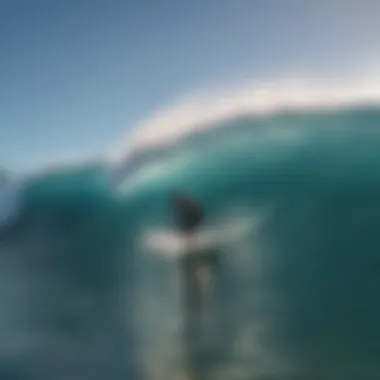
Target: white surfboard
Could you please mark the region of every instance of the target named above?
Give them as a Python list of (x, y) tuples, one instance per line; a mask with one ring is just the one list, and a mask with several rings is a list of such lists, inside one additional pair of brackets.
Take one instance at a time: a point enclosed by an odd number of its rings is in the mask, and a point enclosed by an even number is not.
[[(220, 248), (241, 238), (250, 231), (252, 224), (249, 219), (239, 218), (217, 226), (206, 226), (199, 231), (195, 236), (194, 240), (194, 250), (201, 251), (213, 248)], [(160, 256), (168, 258), (176, 258), (186, 253), (186, 249), (187, 245), (184, 236), (174, 230), (166, 228), (160, 228), (148, 231), (141, 236), (140, 243), (143, 249)]]

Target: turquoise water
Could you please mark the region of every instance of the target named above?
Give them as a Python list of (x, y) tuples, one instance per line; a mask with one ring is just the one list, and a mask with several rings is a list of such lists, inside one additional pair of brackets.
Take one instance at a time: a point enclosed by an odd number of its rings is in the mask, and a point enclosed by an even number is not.
[[(180, 304), (180, 280), (176, 271), (177, 259), (163, 259), (145, 244), (148, 232), (171, 227), (168, 196), (172, 189), (183, 189), (205, 205), (208, 228), (233, 226), (245, 221), (243, 230), (237, 235), (214, 234), (211, 244), (225, 255), (218, 277), (220, 328), (217, 332), (221, 360), (205, 360), (210, 379), (229, 375), (233, 379), (282, 380), (374, 379), (379, 377), (380, 263), (378, 231), (380, 227), (380, 109), (364, 108), (281, 114), (264, 117), (249, 116), (224, 122), (224, 126), (179, 142), (170, 147), (147, 154), (118, 168), (96, 165), (53, 172), (25, 180), (18, 194), (20, 205), (16, 220), (1, 232), (0, 296), (4, 306), (0, 312), (0, 377), (6, 379), (59, 379), (63, 372), (66, 378), (94, 379), (121, 378), (175, 379), (183, 370), (183, 345), (180, 338), (182, 316)], [(172, 249), (170, 238), (164, 248)]]

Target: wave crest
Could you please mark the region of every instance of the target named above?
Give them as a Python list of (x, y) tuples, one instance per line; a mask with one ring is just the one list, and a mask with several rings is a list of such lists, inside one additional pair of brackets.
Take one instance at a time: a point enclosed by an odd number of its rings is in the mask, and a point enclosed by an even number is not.
[(336, 79), (332, 81), (304, 81), (295, 79), (282, 81), (266, 81), (234, 90), (219, 92), (214, 91), (193, 96), (189, 96), (181, 99), (172, 105), (157, 111), (150, 117), (138, 125), (128, 137), (128, 143), (111, 155), (111, 162), (118, 164), (124, 164), (143, 151), (143, 152), (171, 145), (194, 133), (208, 130), (219, 126), (224, 121), (246, 115), (268, 116), (282, 111), (296, 111), (303, 112), (380, 103), (380, 88), (378, 81), (368, 80), (359, 80), (350, 84), (345, 83)]

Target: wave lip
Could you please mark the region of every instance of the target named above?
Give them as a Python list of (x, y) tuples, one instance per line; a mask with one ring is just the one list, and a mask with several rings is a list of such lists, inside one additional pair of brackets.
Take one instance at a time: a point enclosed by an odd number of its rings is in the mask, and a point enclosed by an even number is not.
[(193, 133), (206, 131), (224, 125), (226, 121), (248, 115), (263, 117), (286, 111), (307, 112), (365, 105), (380, 104), (380, 86), (371, 80), (362, 80), (348, 84), (337, 80), (327, 83), (322, 81), (318, 83), (296, 80), (277, 81), (270, 81), (264, 82), (229, 92), (209, 93), (183, 99), (171, 106), (161, 109), (137, 126), (134, 133), (128, 136), (128, 142), (122, 148), (111, 154), (110, 159), (115, 166), (124, 166), (134, 161), (143, 154), (170, 146), (180, 141)]

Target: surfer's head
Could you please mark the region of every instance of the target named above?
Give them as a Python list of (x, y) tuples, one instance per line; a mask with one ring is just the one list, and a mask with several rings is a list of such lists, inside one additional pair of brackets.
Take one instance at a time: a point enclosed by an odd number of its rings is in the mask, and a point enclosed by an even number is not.
[(192, 197), (185, 193), (181, 191), (173, 191), (171, 194), (171, 204), (174, 209), (182, 213), (186, 211), (187, 212), (195, 207), (196, 207), (197, 203)]

